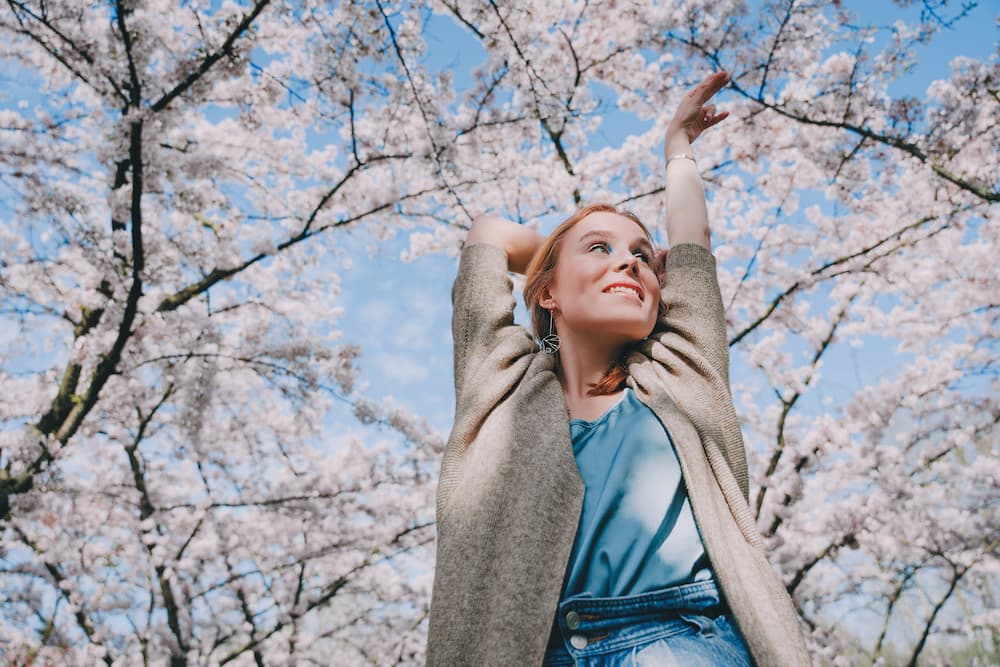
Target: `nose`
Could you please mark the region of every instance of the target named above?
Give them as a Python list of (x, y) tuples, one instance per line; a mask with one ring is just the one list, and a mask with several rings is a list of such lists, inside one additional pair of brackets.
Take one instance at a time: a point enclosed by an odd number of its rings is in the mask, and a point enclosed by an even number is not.
[(634, 274), (638, 274), (638, 268), (639, 259), (633, 253), (628, 253), (620, 262), (618, 268), (623, 271), (629, 271)]

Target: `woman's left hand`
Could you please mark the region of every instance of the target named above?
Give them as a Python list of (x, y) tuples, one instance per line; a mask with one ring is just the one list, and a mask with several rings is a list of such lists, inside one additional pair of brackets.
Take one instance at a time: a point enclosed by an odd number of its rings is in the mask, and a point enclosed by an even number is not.
[(679, 133), (683, 132), (690, 143), (694, 142), (702, 132), (724, 120), (730, 114), (726, 111), (716, 113), (715, 104), (705, 104), (730, 81), (728, 72), (716, 72), (707, 77), (685, 95), (671, 120), (667, 130), (668, 145), (671, 137)]

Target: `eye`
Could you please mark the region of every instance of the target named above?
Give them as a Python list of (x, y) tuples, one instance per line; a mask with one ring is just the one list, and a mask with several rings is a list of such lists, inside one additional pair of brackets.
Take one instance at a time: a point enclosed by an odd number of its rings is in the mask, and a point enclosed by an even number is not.
[(610, 245), (605, 242), (598, 242), (593, 244), (588, 248), (588, 252), (592, 252), (596, 248), (600, 248), (606, 253), (610, 254), (611, 250)]
[(636, 250), (633, 254), (641, 259), (640, 260), (647, 264), (651, 262), (650, 254), (643, 250)]

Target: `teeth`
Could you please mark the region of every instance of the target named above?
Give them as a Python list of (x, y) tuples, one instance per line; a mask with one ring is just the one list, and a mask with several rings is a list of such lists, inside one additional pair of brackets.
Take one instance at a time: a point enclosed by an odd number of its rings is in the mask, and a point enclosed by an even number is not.
[(615, 286), (607, 290), (611, 293), (625, 293), (632, 294), (638, 297), (638, 293), (635, 289), (622, 286)]

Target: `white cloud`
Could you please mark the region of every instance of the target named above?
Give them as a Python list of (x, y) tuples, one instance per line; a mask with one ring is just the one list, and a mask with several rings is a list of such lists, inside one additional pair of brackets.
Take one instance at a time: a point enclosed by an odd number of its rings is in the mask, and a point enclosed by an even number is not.
[(407, 320), (399, 323), (396, 327), (392, 341), (395, 346), (405, 350), (420, 350), (432, 347), (431, 332), (432, 320), (421, 317)]
[(357, 319), (361, 322), (379, 329), (384, 329), (390, 322), (395, 310), (394, 306), (390, 301), (384, 300), (366, 301), (361, 307), (357, 309)]
[(405, 355), (389, 354), (380, 354), (374, 358), (374, 365), (385, 378), (390, 381), (405, 384), (426, 379), (430, 375), (427, 367), (419, 364), (410, 357)]

